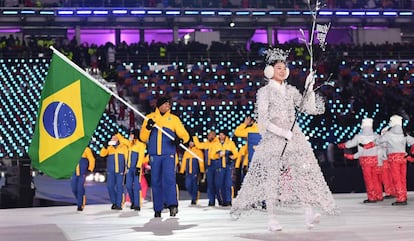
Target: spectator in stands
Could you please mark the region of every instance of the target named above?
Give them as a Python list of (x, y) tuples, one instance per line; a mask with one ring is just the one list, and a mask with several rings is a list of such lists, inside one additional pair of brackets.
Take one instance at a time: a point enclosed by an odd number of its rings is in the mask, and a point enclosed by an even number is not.
[[(171, 113), (170, 97), (166, 96), (158, 97), (155, 111), (147, 115), (142, 125), (143, 127), (140, 133), (140, 139), (147, 143), (147, 147), (150, 159), (151, 171), (151, 179), (154, 215), (156, 218), (161, 217), (161, 212), (165, 205), (170, 209), (170, 216), (174, 217), (178, 212), (178, 205), (176, 183), (176, 165), (175, 160), (176, 150), (176, 146), (188, 142), (189, 136), (180, 119), (175, 115)], [(172, 140), (163, 133), (166, 132), (175, 139)]]
[(72, 191), (75, 196), (77, 203), (77, 211), (83, 211), (86, 203), (85, 187), (85, 183), (86, 177), (89, 173), (93, 171), (95, 167), (95, 158), (90, 148), (86, 147), (78, 164), (71, 178), (71, 185)]
[(283, 229), (276, 218), (276, 209), (295, 211), (301, 210), (305, 212), (305, 227), (311, 228), (319, 221), (320, 213), (314, 213), (313, 208), (320, 208), (324, 211), (332, 214), (336, 212), (336, 206), (331, 193), (326, 183), (312, 149), (304, 135), (295, 121), (295, 108), (310, 114), (320, 114), (324, 112), (324, 103), (321, 97), (317, 96), (313, 90), (315, 72), (310, 72), (306, 79), (305, 85), (309, 91), (301, 95), (297, 89), (285, 82), (289, 73), (286, 61), (290, 51), (286, 51), (276, 48), (270, 48), (265, 51), (266, 56), (265, 61), (267, 65), (264, 71), (268, 84), (258, 90), (256, 104), (258, 126), (262, 139), (256, 148), (249, 171), (244, 179), (242, 187), (233, 202), (230, 214), (237, 218), (243, 213), (257, 207), (255, 203), (265, 200), (269, 219), (268, 229), (272, 231), (279, 231)]

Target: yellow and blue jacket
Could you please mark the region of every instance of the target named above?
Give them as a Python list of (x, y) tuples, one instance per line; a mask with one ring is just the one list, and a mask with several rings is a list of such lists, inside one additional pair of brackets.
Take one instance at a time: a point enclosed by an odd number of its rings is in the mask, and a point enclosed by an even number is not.
[(92, 172), (94, 170), (95, 166), (95, 158), (93, 154), (91, 149), (88, 147), (86, 147), (79, 162), (76, 167), (75, 171), (75, 175), (78, 176), (86, 174), (88, 170)]
[[(200, 173), (204, 173), (205, 171), (204, 162), (199, 160), (190, 153), (191, 152), (185, 151), (184, 155), (183, 153), (182, 161), (179, 173), (183, 173), (187, 170), (188, 173), (192, 174), (194, 169), (193, 167), (196, 161), (197, 163), (198, 161), (198, 167)], [(195, 146), (189, 149), (202, 160), (204, 159), (204, 155), (202, 151), (196, 147)]]
[(247, 144), (246, 144), (242, 146), (239, 151), (238, 154), (235, 164), (235, 168), (246, 167), (248, 166), (247, 149)]
[(196, 148), (204, 150), (204, 158), (205, 166), (210, 166), (211, 164), (211, 160), (215, 159), (214, 156), (214, 154), (212, 150), (213, 146), (219, 141), (217, 137), (213, 139), (213, 141), (209, 142), (211, 141), (200, 142), (197, 136), (193, 136), (193, 140)]
[(123, 173), (125, 172), (126, 160), (128, 153), (128, 147), (123, 144), (119, 144), (115, 146), (108, 146), (107, 148), (103, 147), (100, 151), (100, 156), (103, 157), (107, 157), (107, 171), (110, 172), (119, 173)]
[[(221, 164), (222, 168), (225, 168), (227, 164), (230, 164), (231, 160), (233, 160), (237, 159), (238, 153), (237, 147), (236, 146), (234, 142), (227, 137), (226, 137), (223, 143), (219, 141), (215, 142), (215, 143), (212, 148), (212, 160), (221, 160)], [(225, 153), (224, 154), (224, 155), (220, 157), (221, 152)]]
[(170, 155), (176, 153), (176, 147), (170, 138), (166, 136), (157, 128), (153, 128), (152, 130), (148, 130), (145, 128), (149, 119), (151, 119), (155, 122), (158, 127), (162, 128), (162, 130), (169, 134), (174, 138), (177, 136), (182, 139), (184, 143), (188, 142), (190, 137), (187, 131), (183, 125), (180, 119), (169, 111), (162, 116), (158, 108), (156, 108), (154, 112), (150, 113), (145, 117), (149, 118), (144, 120), (140, 133), (140, 138), (142, 141), (147, 143), (147, 150), (150, 155)]
[(116, 134), (116, 135), (120, 143), (127, 146), (128, 148), (127, 162), (127, 166), (129, 169), (132, 168), (135, 170), (135, 168), (140, 168), (143, 164), (146, 148), (146, 144), (136, 139), (132, 140), (129, 140), (124, 137), (120, 134)]

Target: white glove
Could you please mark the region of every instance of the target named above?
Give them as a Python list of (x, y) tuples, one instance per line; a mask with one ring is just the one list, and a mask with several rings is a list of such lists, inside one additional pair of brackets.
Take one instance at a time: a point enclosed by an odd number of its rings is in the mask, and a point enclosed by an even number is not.
[(311, 71), (306, 78), (305, 85), (305, 90), (306, 88), (310, 91), (312, 91), (315, 83), (315, 71)]
[(281, 128), (271, 123), (270, 122), (267, 129), (273, 133), (284, 138), (288, 141), (290, 141), (291, 140), (293, 136), (293, 132), (289, 130)]

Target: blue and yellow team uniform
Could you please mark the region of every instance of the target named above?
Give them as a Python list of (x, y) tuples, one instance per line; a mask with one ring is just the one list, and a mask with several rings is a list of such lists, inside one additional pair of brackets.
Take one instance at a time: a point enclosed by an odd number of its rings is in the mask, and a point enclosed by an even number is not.
[[(237, 148), (234, 142), (227, 137), (222, 143), (220, 141), (216, 142), (212, 149), (214, 154), (212, 161), (216, 163), (215, 188), (219, 190), (219, 201), (223, 206), (227, 206), (231, 205), (232, 198), (234, 193), (233, 186), (233, 178), (234, 160), (237, 158), (238, 152)], [(219, 157), (220, 153), (224, 153), (225, 154)]]
[(100, 152), (100, 157), (106, 157), (107, 163), (107, 187), (110, 199), (113, 205), (112, 208), (115, 209), (122, 209), (124, 188), (123, 186), (127, 155), (128, 153), (128, 146), (119, 143), (114, 146), (103, 147)]
[(246, 144), (242, 146), (239, 151), (238, 154), (235, 164), (235, 168), (237, 169), (242, 168), (241, 178), (240, 182), (242, 182), (246, 173), (246, 172), (248, 165), (248, 145)]
[(212, 149), (218, 141), (217, 137), (215, 138), (210, 142), (211, 141), (200, 142), (197, 136), (193, 136), (193, 140), (195, 145), (198, 149), (204, 150), (204, 165), (206, 169), (207, 189), (207, 194), (209, 201), (208, 205), (211, 206), (215, 206), (215, 199), (217, 198), (220, 204), (221, 201), (220, 196), (219, 189), (216, 188), (215, 179), (216, 181), (216, 170), (218, 167), (218, 162), (213, 160), (215, 160), (214, 155), (214, 151), (212, 151)]
[(94, 170), (95, 166), (95, 158), (90, 148), (86, 147), (78, 164), (76, 167), (75, 171), (72, 176), (71, 181), (71, 185), (72, 191), (76, 198), (78, 209), (80, 211), (82, 211), (86, 203), (85, 188), (85, 182), (86, 176), (88, 173), (88, 171), (92, 172)]
[(151, 180), (153, 203), (155, 212), (161, 212), (164, 207), (164, 204), (170, 207), (178, 206), (176, 183), (176, 146), (171, 139), (162, 133), (157, 127), (150, 130), (146, 129), (148, 119), (152, 119), (156, 124), (159, 127), (174, 138), (178, 137), (182, 139), (184, 143), (189, 141), (189, 135), (179, 118), (169, 111), (162, 115), (157, 107), (156, 110), (146, 116), (148, 118), (144, 120), (140, 133), (140, 138), (142, 141), (147, 143), (147, 150), (149, 155), (151, 168)]
[(254, 123), (251, 125), (247, 125), (243, 123), (242, 123), (235, 129), (234, 134), (237, 137), (246, 138), (247, 146), (247, 151), (248, 163), (247, 167), (249, 166), (253, 156), (255, 150), (256, 144), (257, 146), (261, 139), (261, 135), (259, 133), (258, 127), (256, 123)]
[(199, 191), (198, 182), (200, 177), (205, 171), (204, 164), (203, 160), (204, 156), (202, 151), (194, 146), (190, 148), (193, 153), (198, 156), (201, 160), (193, 156), (190, 152), (187, 151), (183, 154), (181, 166), (179, 173), (185, 173), (185, 186), (191, 197), (191, 204), (196, 204), (199, 198)]
[[(126, 139), (122, 135), (118, 133), (117, 137), (120, 143), (128, 146), (127, 164), (126, 183), (126, 188), (132, 204), (131, 209), (140, 210), (141, 204), (141, 186), (140, 182), (142, 173), (141, 172), (141, 168), (143, 164), (146, 148), (146, 144), (142, 142), (137, 139), (131, 140)], [(136, 171), (139, 170), (139, 172)]]

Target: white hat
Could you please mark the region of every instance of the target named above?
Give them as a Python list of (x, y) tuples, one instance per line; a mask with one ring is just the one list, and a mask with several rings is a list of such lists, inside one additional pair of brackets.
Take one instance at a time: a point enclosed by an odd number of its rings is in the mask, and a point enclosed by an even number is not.
[(400, 116), (398, 115), (394, 115), (390, 117), (390, 121), (389, 124), (391, 127), (398, 126), (396, 125), (402, 126), (402, 119), (404, 119)]
[(362, 121), (361, 125), (362, 129), (364, 127), (371, 127), (372, 129), (373, 123), (373, 119), (371, 118), (364, 118)]

